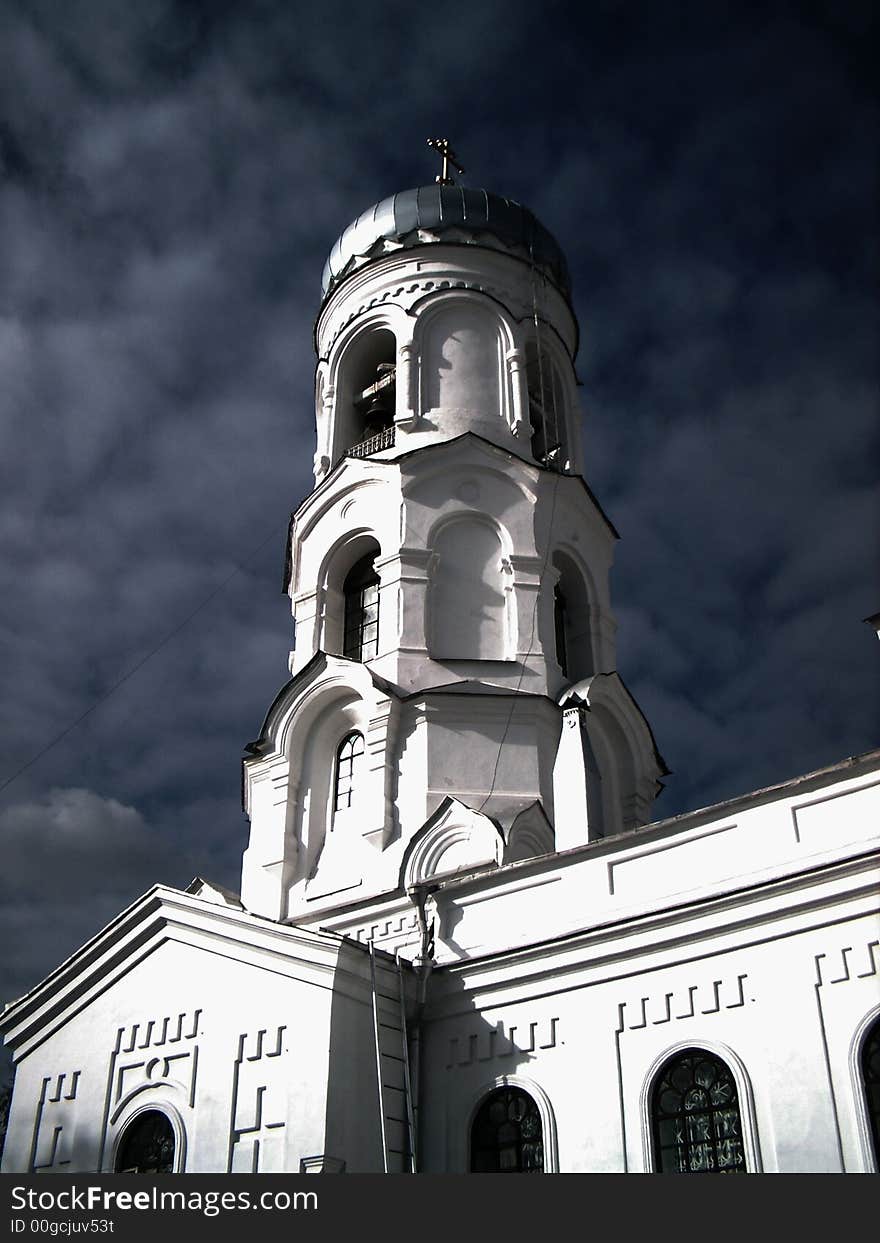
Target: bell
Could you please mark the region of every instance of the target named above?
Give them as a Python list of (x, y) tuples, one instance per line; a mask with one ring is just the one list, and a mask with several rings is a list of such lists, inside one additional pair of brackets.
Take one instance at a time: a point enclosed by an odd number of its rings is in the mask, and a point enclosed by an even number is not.
[(368, 406), (364, 413), (364, 429), (365, 437), (370, 437), (378, 434), (391, 426), (393, 419), (392, 413), (383, 400), (383, 395), (378, 393), (372, 397)]

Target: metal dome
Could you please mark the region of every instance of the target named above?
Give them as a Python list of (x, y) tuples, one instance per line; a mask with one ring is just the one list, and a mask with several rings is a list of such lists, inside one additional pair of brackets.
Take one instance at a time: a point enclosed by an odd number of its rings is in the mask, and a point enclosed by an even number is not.
[(381, 242), (391, 240), (414, 247), (431, 243), (419, 236), (419, 230), (441, 235), (444, 230), (455, 230), (455, 243), (479, 244), (482, 237), (489, 235), (540, 268), (558, 287), (568, 300), (571, 293), (570, 279), (564, 255), (553, 237), (527, 208), (514, 201), (486, 191), (458, 186), (433, 184), (395, 194), (381, 201), (363, 213), (345, 229), (332, 248), (322, 275), (322, 295), (327, 297), (339, 283), (365, 259), (374, 257)]

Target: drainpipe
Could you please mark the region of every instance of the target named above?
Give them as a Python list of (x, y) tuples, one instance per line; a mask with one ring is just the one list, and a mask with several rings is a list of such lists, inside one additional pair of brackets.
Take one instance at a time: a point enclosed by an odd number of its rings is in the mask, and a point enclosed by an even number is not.
[(407, 895), (415, 906), (420, 934), (420, 952), (414, 963), (418, 974), (416, 1008), (412, 1029), (412, 1080), (415, 1098), (413, 1102), (414, 1127), (416, 1139), (417, 1159), (413, 1161), (413, 1173), (421, 1164), (422, 1149), (420, 1119), (420, 1104), (423, 1093), (423, 1059), (421, 1051), (423, 1018), (427, 995), (428, 981), (434, 966), (434, 934), (433, 919), (429, 927), (425, 908), (427, 898), (440, 888), (437, 884), (424, 883), (410, 886), (407, 890)]

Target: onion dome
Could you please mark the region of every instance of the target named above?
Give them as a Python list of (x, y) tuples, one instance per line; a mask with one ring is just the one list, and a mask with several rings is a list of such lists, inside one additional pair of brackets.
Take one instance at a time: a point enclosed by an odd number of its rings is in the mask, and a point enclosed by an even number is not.
[(433, 184), (397, 193), (384, 199), (363, 213), (345, 229), (333, 246), (323, 272), (322, 293), (325, 299), (349, 275), (366, 263), (393, 251), (440, 243), (483, 245), (508, 251), (533, 264), (555, 284), (566, 299), (570, 301), (571, 285), (565, 258), (557, 242), (529, 210), (516, 202), (484, 190), (444, 184)]

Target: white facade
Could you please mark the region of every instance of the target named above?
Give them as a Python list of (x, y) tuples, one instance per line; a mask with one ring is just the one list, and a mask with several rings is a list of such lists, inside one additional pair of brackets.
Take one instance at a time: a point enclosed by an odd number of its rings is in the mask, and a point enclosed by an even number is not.
[[(461, 1171), (494, 1167), (596, 1172), (649, 1171), (669, 1160), (728, 1162), (747, 1171), (866, 1171), (878, 1168), (866, 1050), (880, 1033), (880, 925), (877, 895), (880, 751), (670, 822), (647, 823), (665, 769), (646, 722), (617, 673), (608, 578), (616, 534), (583, 480), (573, 361), (577, 340), (560, 253), (529, 214), (503, 200), (430, 187), (366, 214), (337, 242), (317, 329), (315, 488), (291, 521), (289, 587), (297, 632), (290, 673), (244, 763), (245, 804), (251, 823), (239, 897), (199, 880), (185, 893), (156, 887), (2, 1017), (17, 1071), (4, 1171), (124, 1169), (138, 1118), (164, 1119), (172, 1168), (189, 1171)], [(714, 1139), (659, 1140), (678, 1125), (657, 1115), (676, 1094), (658, 1089), (675, 1057), (694, 1070)], [(504, 1135), (492, 1119), (500, 1108), (513, 1110)]]

